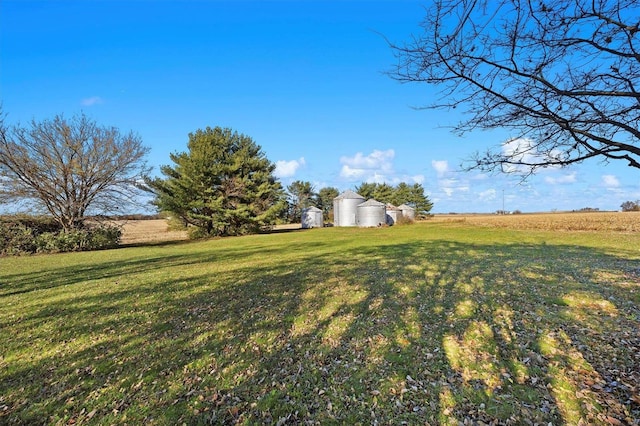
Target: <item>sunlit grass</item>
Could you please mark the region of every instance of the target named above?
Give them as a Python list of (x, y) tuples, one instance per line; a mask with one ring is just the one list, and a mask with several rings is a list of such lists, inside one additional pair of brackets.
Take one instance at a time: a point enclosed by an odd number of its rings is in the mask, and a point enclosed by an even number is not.
[(540, 337), (539, 345), (541, 353), (549, 359), (548, 376), (551, 384), (551, 388), (563, 419), (570, 424), (578, 424), (580, 420), (585, 418), (589, 407), (595, 408), (592, 403), (592, 399), (578, 392), (581, 388), (580, 383), (576, 378), (582, 373), (594, 372), (592, 368), (584, 359), (581, 353), (571, 348), (571, 338), (563, 332), (556, 333), (548, 332)]
[(195, 424), (400, 424), (455, 424), (466, 421), (506, 424), (606, 424), (611, 418), (624, 422), (640, 415), (640, 408), (634, 401), (638, 346), (639, 308), (640, 234), (608, 239), (600, 233), (552, 233), (482, 228), (460, 223), (424, 223), (411, 226), (373, 229), (319, 229), (198, 242), (134, 247), (110, 251), (0, 259), (0, 423)]

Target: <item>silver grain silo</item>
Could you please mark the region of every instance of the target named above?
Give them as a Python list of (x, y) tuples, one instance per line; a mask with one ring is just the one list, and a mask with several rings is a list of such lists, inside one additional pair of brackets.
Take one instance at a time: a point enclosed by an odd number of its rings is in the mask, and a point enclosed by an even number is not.
[(402, 219), (403, 215), (403, 213), (401, 209), (391, 204), (387, 204), (386, 207), (386, 222), (388, 225), (392, 225), (396, 224), (398, 220)]
[(357, 225), (360, 227), (375, 227), (384, 225), (386, 222), (386, 208), (385, 204), (372, 199), (371, 199), (357, 206)]
[(356, 220), (357, 206), (365, 201), (365, 198), (351, 190), (347, 190), (333, 200), (334, 206), (334, 226), (356, 226), (357, 224)]
[(405, 204), (401, 205), (397, 207), (402, 211), (403, 217), (408, 219), (412, 221), (415, 220), (415, 209), (412, 207)]
[(323, 219), (323, 214), (322, 210), (314, 206), (310, 207), (302, 210), (302, 228), (310, 228), (323, 227), (324, 224)]

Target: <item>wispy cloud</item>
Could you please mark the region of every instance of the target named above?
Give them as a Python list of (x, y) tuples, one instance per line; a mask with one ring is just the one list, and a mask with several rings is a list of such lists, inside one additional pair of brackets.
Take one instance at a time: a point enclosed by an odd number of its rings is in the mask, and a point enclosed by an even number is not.
[(605, 187), (610, 188), (617, 188), (621, 185), (617, 177), (613, 175), (603, 175), (602, 178), (602, 182)]
[(571, 172), (573, 173), (568, 174), (558, 177), (546, 176), (544, 179), (545, 182), (552, 185), (563, 184), (568, 184), (575, 183), (577, 180), (577, 173), (575, 172)]
[(104, 103), (103, 99), (101, 97), (97, 96), (92, 96), (94, 97), (85, 98), (81, 100), (81, 105), (84, 106), (92, 106)]
[(304, 157), (302, 157), (296, 160), (285, 161), (285, 160), (276, 161), (276, 168), (274, 172), (274, 175), (279, 178), (284, 178), (293, 177), (298, 170), (306, 164)]
[(388, 150), (375, 150), (368, 155), (364, 155), (360, 151), (351, 157), (344, 156), (339, 159), (342, 166), (340, 173), (341, 177), (348, 180), (360, 180), (381, 183), (387, 181), (392, 181), (394, 172), (393, 169), (393, 160), (395, 156), (395, 152), (392, 148)]
[(494, 189), (487, 189), (487, 190), (479, 192), (478, 194), (478, 198), (482, 201), (492, 201), (496, 199), (497, 191)]
[(436, 172), (439, 178), (443, 176), (449, 171), (449, 167), (448, 162), (447, 160), (432, 160), (432, 166)]
[(448, 197), (452, 197), (456, 193), (463, 192), (465, 193), (470, 191), (470, 187), (468, 182), (464, 181), (454, 178), (447, 178), (445, 179), (439, 179), (438, 184), (439, 190), (445, 193)]
[(423, 184), (425, 181), (425, 176), (420, 174), (421, 175), (415, 175), (410, 177), (410, 181), (413, 181), (414, 183)]
[(460, 179), (461, 175), (451, 170), (449, 166), (449, 162), (446, 160), (432, 160), (431, 164), (437, 175), (437, 184), (438, 190), (449, 198), (453, 197), (454, 194), (467, 193), (471, 190), (468, 178)]

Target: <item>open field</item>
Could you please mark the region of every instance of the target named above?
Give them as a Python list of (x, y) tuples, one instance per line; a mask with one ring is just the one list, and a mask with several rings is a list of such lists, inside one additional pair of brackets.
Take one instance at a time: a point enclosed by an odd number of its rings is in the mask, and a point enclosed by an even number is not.
[[(546, 213), (511, 215), (473, 214), (459, 214), (437, 215), (427, 221), (429, 222), (464, 223), (477, 226), (507, 228), (516, 230), (521, 229), (559, 231), (583, 231), (640, 232), (640, 212), (594, 212), (592, 213)], [(188, 238), (186, 232), (168, 230), (166, 220), (151, 220), (129, 221), (123, 222), (123, 244), (135, 244), (165, 241), (184, 240)], [(282, 225), (275, 228), (279, 230), (300, 228), (299, 224)]]
[[(126, 245), (150, 243), (154, 243), (168, 241), (177, 241), (189, 239), (186, 231), (174, 230), (169, 229), (168, 221), (161, 219), (154, 219), (152, 220), (136, 220), (122, 221), (118, 224), (123, 228), (122, 244)], [(301, 224), (289, 224), (285, 225), (279, 225), (274, 228), (278, 231), (300, 229)]]
[(640, 424), (640, 233), (601, 231), (564, 232), (480, 226), (467, 221), (430, 221), (414, 225), (372, 229), (334, 228), (282, 231), (277, 233), (199, 242), (172, 242), (104, 251), (0, 259), (0, 424), (402, 424), (604, 424)]
[(157, 219), (153, 220), (137, 220), (123, 221), (120, 223), (123, 229), (122, 245), (148, 243), (163, 241), (174, 241), (187, 239), (187, 235), (186, 231), (174, 231), (168, 229), (168, 222), (163, 219)]
[(543, 213), (508, 215), (469, 215), (461, 214), (437, 215), (432, 220), (438, 222), (464, 222), (472, 225), (516, 229), (546, 230), (561, 231), (596, 231), (627, 232), (640, 232), (640, 212), (571, 212), (569, 213)]

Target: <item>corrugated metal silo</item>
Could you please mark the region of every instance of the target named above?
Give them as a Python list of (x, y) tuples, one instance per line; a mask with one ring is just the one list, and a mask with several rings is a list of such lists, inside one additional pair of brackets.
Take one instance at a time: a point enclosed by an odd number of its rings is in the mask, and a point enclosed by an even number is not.
[(372, 199), (371, 199), (357, 206), (357, 225), (360, 227), (375, 227), (383, 225), (386, 223), (386, 208), (385, 204)]
[(323, 219), (323, 214), (322, 210), (314, 206), (310, 207), (302, 210), (302, 228), (310, 228), (323, 227), (324, 224)]
[(334, 226), (356, 226), (357, 224), (356, 220), (357, 206), (365, 201), (365, 198), (351, 190), (347, 190), (334, 199)]
[(391, 204), (387, 204), (386, 207), (386, 223), (389, 225), (394, 225), (398, 220), (402, 219), (403, 215), (403, 213), (401, 209)]
[(401, 205), (397, 207), (402, 211), (403, 217), (404, 217), (411, 220), (415, 220), (415, 209), (412, 207), (405, 204)]

